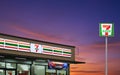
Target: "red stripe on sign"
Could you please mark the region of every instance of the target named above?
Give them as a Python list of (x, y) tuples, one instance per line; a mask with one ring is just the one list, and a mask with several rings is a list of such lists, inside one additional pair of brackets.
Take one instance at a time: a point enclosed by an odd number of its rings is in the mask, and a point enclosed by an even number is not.
[(5, 47), (4, 46), (4, 45), (0, 45), (1, 46)]
[(57, 54), (62, 55), (62, 53), (54, 53), (52, 54)]
[(0, 39), (1, 42), (4, 42), (4, 40), (2, 39)]
[(11, 48), (17, 49), (19, 49), (15, 47), (5, 46), (5, 48), (10, 48), (13, 49)]
[(18, 49), (21, 50), (26, 50), (30, 51), (30, 49), (20, 48)]
[(0, 48), (3, 48), (5, 46), (1, 45), (0, 44)]
[(63, 53), (63, 55), (73, 55), (71, 54), (67, 54)]
[(108, 26), (107, 26), (106, 30), (109, 30), (110, 29), (110, 25)]

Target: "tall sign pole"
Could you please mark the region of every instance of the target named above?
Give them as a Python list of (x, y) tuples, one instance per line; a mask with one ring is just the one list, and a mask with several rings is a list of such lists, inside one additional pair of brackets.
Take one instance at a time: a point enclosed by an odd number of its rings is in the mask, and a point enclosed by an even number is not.
[(108, 75), (108, 37), (114, 37), (114, 24), (112, 23), (100, 23), (99, 26), (99, 36), (101, 37), (105, 37), (105, 75)]
[(105, 75), (108, 75), (108, 39), (109, 38), (105, 37)]

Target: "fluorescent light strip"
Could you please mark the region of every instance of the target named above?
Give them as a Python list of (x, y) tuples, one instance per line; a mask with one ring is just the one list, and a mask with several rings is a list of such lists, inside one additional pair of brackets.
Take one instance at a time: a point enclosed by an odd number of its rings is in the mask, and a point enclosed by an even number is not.
[(15, 57), (17, 58), (14, 59), (25, 60), (27, 59), (25, 58)]

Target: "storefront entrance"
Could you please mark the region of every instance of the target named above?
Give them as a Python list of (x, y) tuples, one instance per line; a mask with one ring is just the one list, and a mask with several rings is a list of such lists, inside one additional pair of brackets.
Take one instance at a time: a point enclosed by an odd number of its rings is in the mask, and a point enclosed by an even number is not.
[(0, 69), (0, 75), (5, 75), (5, 71), (2, 69)]
[(48, 63), (45, 59), (44, 61), (42, 60), (43, 61), (28, 60), (23, 60), (9, 59), (2, 59), (4, 60), (0, 60), (0, 75), (69, 75), (69, 69), (64, 70), (63, 68), (62, 70), (50, 69), (48, 67)]

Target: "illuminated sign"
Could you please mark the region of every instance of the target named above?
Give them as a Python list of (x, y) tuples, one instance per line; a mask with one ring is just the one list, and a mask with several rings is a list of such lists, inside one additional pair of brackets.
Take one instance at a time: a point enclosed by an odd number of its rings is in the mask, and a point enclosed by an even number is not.
[(37, 44), (31, 43), (30, 48), (31, 52), (38, 53), (42, 53), (42, 49), (43, 50), (41, 45)]
[(68, 63), (58, 62), (56, 62), (48, 60), (48, 69), (58, 69), (56, 70), (67, 69), (68, 67)]
[(50, 55), (60, 56), (67, 57), (71, 57), (72, 56), (72, 52), (71, 49), (69, 49), (57, 47), (46, 45), (39, 44), (31, 43), (20, 41), (12, 40), (8, 39), (0, 38), (0, 48), (8, 49), (11, 50), (22, 51), (29, 52), (38, 53)]
[(112, 23), (100, 23), (100, 27), (99, 34), (100, 36), (104, 36), (113, 37), (114, 35), (114, 24)]

